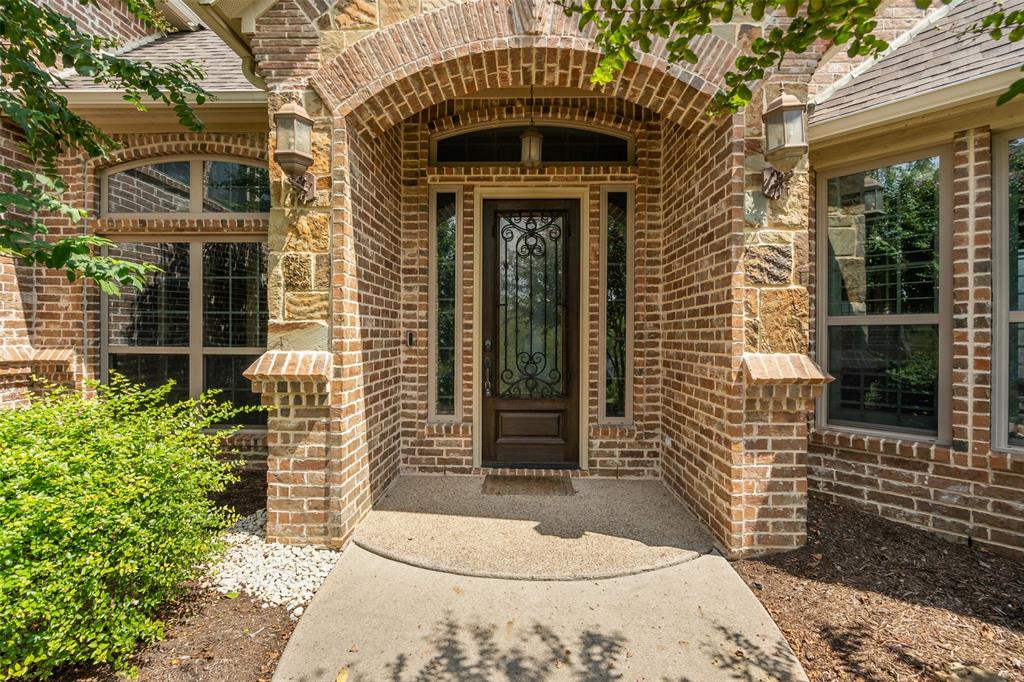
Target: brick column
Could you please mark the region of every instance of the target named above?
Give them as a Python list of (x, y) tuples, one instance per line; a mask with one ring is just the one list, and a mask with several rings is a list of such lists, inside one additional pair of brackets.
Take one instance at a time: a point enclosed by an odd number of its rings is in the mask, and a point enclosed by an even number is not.
[(253, 382), (253, 390), (261, 393), (262, 403), (271, 409), (268, 416), (268, 458), (267, 540), (274, 542), (329, 545), (327, 476), (331, 356), (328, 352), (302, 351), (268, 351), (243, 373)]
[[(331, 147), (329, 119), (314, 92), (272, 92), (267, 103), (271, 114), (269, 146), (272, 208), (268, 233), (268, 350), (245, 373), (270, 410), (267, 427), (268, 463), (267, 538), (273, 541), (301, 544), (330, 544), (328, 471), (329, 467), (330, 396), (333, 362), (329, 350), (329, 312), (331, 295), (330, 228)], [(289, 101), (300, 101), (314, 119), (312, 172), (317, 179), (317, 194), (309, 204), (300, 204), (280, 168), (272, 160), (276, 141), (273, 114)]]
[(745, 387), (743, 450), (742, 461), (733, 466), (733, 550), (738, 555), (761, 554), (803, 546), (806, 541), (808, 414), (830, 378), (804, 354), (769, 354), (747, 353), (743, 360)]

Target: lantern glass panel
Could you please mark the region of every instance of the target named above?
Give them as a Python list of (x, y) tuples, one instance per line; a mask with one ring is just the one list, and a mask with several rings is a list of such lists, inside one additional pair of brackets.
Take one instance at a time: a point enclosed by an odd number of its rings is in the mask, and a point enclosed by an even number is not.
[(294, 120), (295, 132), (295, 151), (304, 155), (311, 156), (311, 132), (312, 126), (304, 120), (298, 119)]
[(290, 151), (295, 149), (296, 140), (295, 137), (295, 128), (297, 121), (293, 118), (280, 117), (278, 121), (277, 130), (278, 134), (276, 146), (279, 151)]
[(798, 108), (796, 109), (788, 109), (783, 111), (784, 129), (784, 144), (788, 146), (799, 146), (805, 144), (804, 135), (803, 110)]
[(776, 110), (765, 115), (764, 122), (766, 133), (767, 152), (775, 151), (783, 148), (786, 142), (782, 111)]

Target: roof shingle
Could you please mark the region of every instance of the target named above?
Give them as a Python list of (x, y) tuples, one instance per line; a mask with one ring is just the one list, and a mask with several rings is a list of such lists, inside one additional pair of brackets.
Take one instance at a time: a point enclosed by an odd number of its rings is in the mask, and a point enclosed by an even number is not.
[[(255, 91), (259, 90), (243, 76), (241, 58), (212, 30), (202, 27), (195, 31), (181, 31), (163, 36), (124, 52), (120, 56), (136, 61), (147, 61), (156, 66), (163, 66), (191, 59), (201, 66), (205, 73), (202, 86), (210, 92), (245, 91)], [(108, 90), (110, 86), (94, 83), (91, 78), (76, 75), (66, 79), (70, 89), (75, 91)]]
[[(1006, 40), (995, 41), (986, 33), (970, 31), (970, 27), (995, 10), (992, 0), (964, 0), (949, 10), (948, 14), (873, 64), (865, 71), (839, 87), (826, 99), (817, 105), (810, 117), (810, 123), (820, 123), (977, 79), (999, 72), (1020, 67), (1024, 61), (1024, 42), (1012, 43)], [(1007, 12), (1024, 8), (1024, 0), (1005, 0), (1000, 8)]]

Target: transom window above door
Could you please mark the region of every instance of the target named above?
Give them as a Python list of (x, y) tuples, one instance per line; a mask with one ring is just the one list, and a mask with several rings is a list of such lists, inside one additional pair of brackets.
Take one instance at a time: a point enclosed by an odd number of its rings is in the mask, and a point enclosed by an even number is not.
[(594, 128), (563, 126), (542, 122), (533, 127), (527, 123), (514, 123), (500, 126), (482, 127), (440, 135), (431, 143), (431, 162), (443, 165), (517, 165), (523, 162), (523, 135), (529, 129), (540, 133), (540, 163), (548, 165), (627, 164), (632, 162), (633, 141), (628, 135), (610, 133)]

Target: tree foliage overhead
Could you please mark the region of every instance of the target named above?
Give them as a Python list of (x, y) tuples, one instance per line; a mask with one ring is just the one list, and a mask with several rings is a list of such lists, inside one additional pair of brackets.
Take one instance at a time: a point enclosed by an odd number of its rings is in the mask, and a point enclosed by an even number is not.
[[(569, 15), (578, 15), (580, 29), (592, 24), (597, 30), (596, 42), (603, 55), (592, 77), (595, 84), (609, 83), (627, 63), (636, 60), (640, 52), (648, 52), (655, 38), (665, 38), (669, 61), (696, 63), (699, 58), (692, 45), (696, 39), (711, 32), (713, 25), (748, 19), (759, 23), (773, 16), (781, 15), (782, 21), (768, 22), (765, 32), (752, 41), (749, 54), (740, 55), (724, 78), (724, 88), (716, 94), (712, 109), (717, 112), (736, 112), (749, 104), (752, 96), (751, 85), (761, 80), (789, 54), (802, 54), (818, 40), (845, 47), (849, 56), (876, 57), (890, 46), (874, 33), (879, 25), (875, 17), (883, 0), (557, 0)], [(1024, 11), (1003, 11), (1000, 4), (993, 2), (993, 12), (968, 30), (987, 33), (993, 38), (1016, 42), (1024, 38)], [(998, 100), (1001, 105), (1024, 91), (1023, 78), (1013, 84)], [(925, 9), (933, 4), (933, 0), (914, 0), (918, 8)]]
[[(0, 115), (19, 129), (24, 138), (24, 149), (36, 167), (27, 169), (0, 163), (0, 255), (15, 257), (24, 263), (63, 269), (71, 282), (80, 277), (91, 278), (107, 292), (115, 292), (119, 285), (141, 286), (149, 266), (99, 256), (98, 249), (109, 242), (91, 235), (48, 239), (44, 218), (56, 215), (76, 223), (87, 215), (83, 210), (63, 203), (64, 186), (57, 169), (60, 155), (77, 149), (94, 158), (107, 156), (116, 146), (114, 139), (74, 112), (60, 90), (67, 88), (67, 78), (74, 74), (91, 78), (94, 83), (123, 92), (124, 99), (143, 111), (147, 100), (172, 108), (185, 128), (200, 130), (203, 125), (191, 106), (203, 104), (209, 95), (199, 84), (203, 72), (190, 61), (159, 68), (148, 62), (136, 62), (117, 56), (118, 39), (85, 34), (72, 19), (35, 0), (3, 0), (0, 4)], [(170, 30), (150, 0), (126, 0), (127, 9), (151, 31)], [(77, 0), (81, 5), (98, 9), (97, 0)]]

